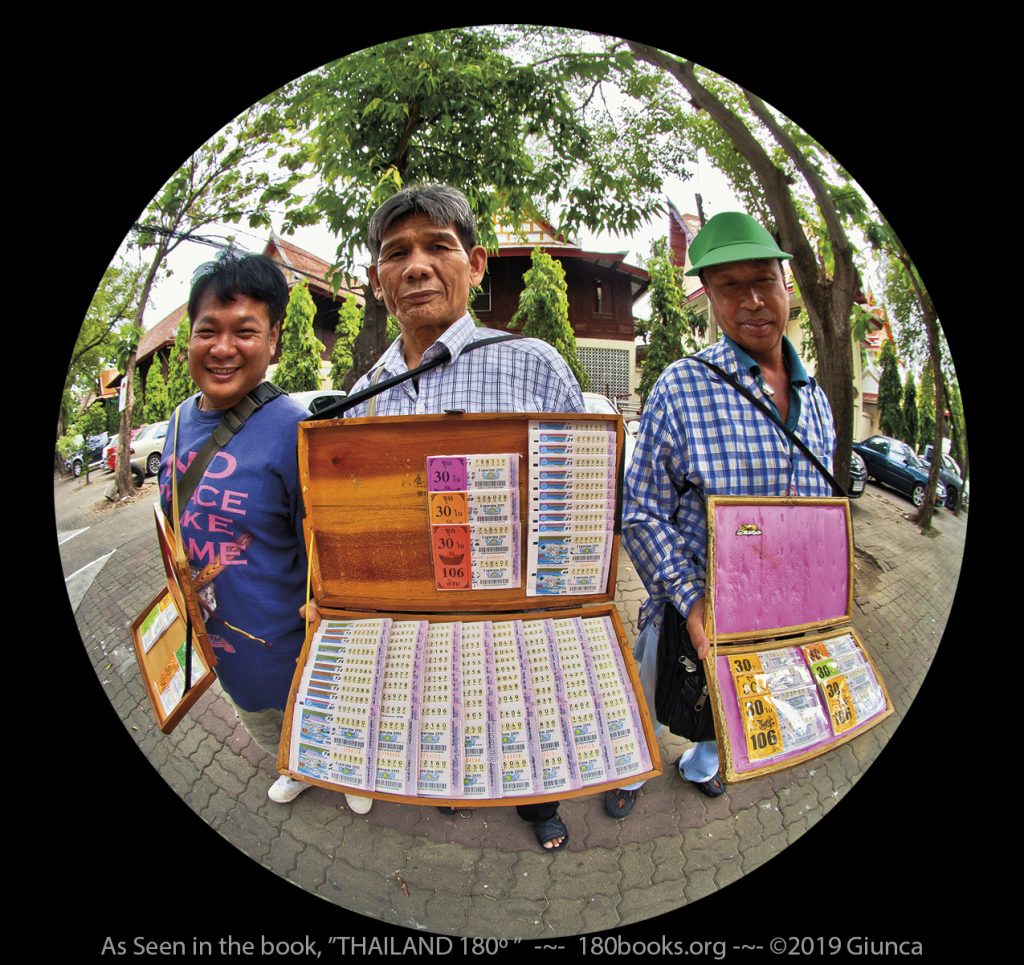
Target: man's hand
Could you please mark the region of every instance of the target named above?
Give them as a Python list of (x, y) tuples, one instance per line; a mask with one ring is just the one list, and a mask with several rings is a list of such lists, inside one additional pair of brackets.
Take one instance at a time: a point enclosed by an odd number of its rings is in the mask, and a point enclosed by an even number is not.
[(710, 642), (705, 633), (703, 624), (704, 618), (704, 596), (700, 596), (694, 603), (686, 620), (686, 628), (699, 658), (703, 660), (707, 655), (710, 649)]
[(316, 624), (320, 619), (320, 615), (318, 609), (314, 600), (310, 600), (308, 604), (301, 607), (300, 606), (299, 613), (300, 618), (305, 619), (307, 615), (307, 606), (308, 606), (308, 616), (310, 624)]

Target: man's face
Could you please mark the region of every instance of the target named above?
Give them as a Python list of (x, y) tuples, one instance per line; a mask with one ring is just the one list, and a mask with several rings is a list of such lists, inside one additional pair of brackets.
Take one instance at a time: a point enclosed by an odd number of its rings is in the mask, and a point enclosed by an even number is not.
[(426, 215), (417, 213), (406, 217), (393, 224), (385, 234), (377, 261), (368, 271), (375, 296), (383, 300), (390, 313), (397, 318), (405, 332), (425, 334), (437, 328), (434, 338), (464, 314), (467, 308), (470, 287), (481, 282), (486, 265), (486, 250), (476, 245), (467, 255), (453, 226), (436, 226)]
[(200, 301), (189, 340), (189, 368), (192, 379), (203, 392), (203, 409), (227, 409), (232, 407), (261, 382), (276, 348), (280, 325), (270, 326), (268, 306), (245, 295), (236, 295), (232, 302), (222, 302), (212, 294), (207, 294)]
[(747, 352), (756, 362), (774, 361), (787, 325), (789, 311), (789, 297), (780, 263), (775, 259), (738, 262), (710, 267), (703, 271), (705, 287), (717, 321), (722, 331)]

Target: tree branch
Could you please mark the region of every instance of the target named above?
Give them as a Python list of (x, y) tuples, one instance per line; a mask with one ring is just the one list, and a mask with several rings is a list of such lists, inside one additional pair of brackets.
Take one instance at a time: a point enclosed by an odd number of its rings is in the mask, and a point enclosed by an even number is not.
[(781, 127), (762, 100), (745, 88), (743, 93), (755, 114), (783, 149), (810, 187), (827, 229), (834, 256), (834, 273), (833, 289), (842, 301), (851, 300), (856, 294), (856, 274), (853, 264), (852, 251), (827, 187), (819, 174), (789, 136)]

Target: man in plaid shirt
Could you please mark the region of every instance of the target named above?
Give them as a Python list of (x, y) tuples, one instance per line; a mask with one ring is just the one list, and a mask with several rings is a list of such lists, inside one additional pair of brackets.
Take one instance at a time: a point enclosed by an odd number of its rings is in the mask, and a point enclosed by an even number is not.
[[(516, 338), (467, 352), (465, 347), (484, 338), (495, 338), (496, 332), (476, 327), (468, 311), (469, 292), (484, 277), (487, 251), (477, 243), (476, 220), (463, 193), (443, 184), (410, 186), (390, 198), (373, 214), (368, 229), (368, 244), (373, 260), (369, 270), (370, 286), (401, 326), (401, 335), (353, 388), (353, 394), (388, 377), (402, 374), (442, 355), (444, 364), (398, 384), (345, 412), (346, 417), (409, 415), (448, 412), (526, 412), (581, 413), (586, 410), (579, 383), (555, 348), (537, 339)], [(547, 851), (563, 850), (568, 844), (569, 832), (559, 816), (557, 802), (517, 806), (519, 816), (532, 825), (539, 844)], [(373, 799), (346, 793), (349, 808), (360, 814), (369, 812)], [(307, 786), (294, 781), (298, 794)]]
[[(681, 359), (661, 374), (645, 405), (637, 447), (625, 478), (623, 542), (650, 596), (640, 612), (640, 631), (634, 651), (649, 706), (653, 709), (657, 646), (664, 604), (670, 600), (682, 616), (697, 654), (702, 660), (711, 648), (703, 626), (707, 540), (705, 499), (709, 494), (829, 496), (832, 488), (810, 462), (768, 418), (715, 373), (696, 361)], [(714, 216), (696, 236), (690, 249), (692, 267), (685, 274), (700, 276), (724, 338), (697, 354), (728, 372), (775, 410), (781, 421), (830, 469), (836, 440), (831, 411), (823, 391), (806, 373), (797, 353), (784, 334), (789, 315), (789, 297), (781, 262), (788, 258), (765, 229), (744, 213), (728, 212)], [(723, 793), (715, 741), (703, 741), (688, 749), (677, 764), (682, 777), (713, 798)], [(631, 812), (640, 783), (607, 793), (604, 807), (611, 817), (622, 818)]]

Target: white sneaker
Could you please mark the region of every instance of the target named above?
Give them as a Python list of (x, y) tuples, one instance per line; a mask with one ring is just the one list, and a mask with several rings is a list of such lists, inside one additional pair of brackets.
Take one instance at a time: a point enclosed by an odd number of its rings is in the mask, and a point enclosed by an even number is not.
[(367, 813), (371, 810), (373, 803), (373, 798), (345, 794), (345, 799), (349, 808), (356, 814), (362, 815)]
[(282, 774), (268, 790), (268, 796), (273, 802), (284, 804), (289, 803), (310, 787), (310, 784), (295, 780), (288, 776)]

